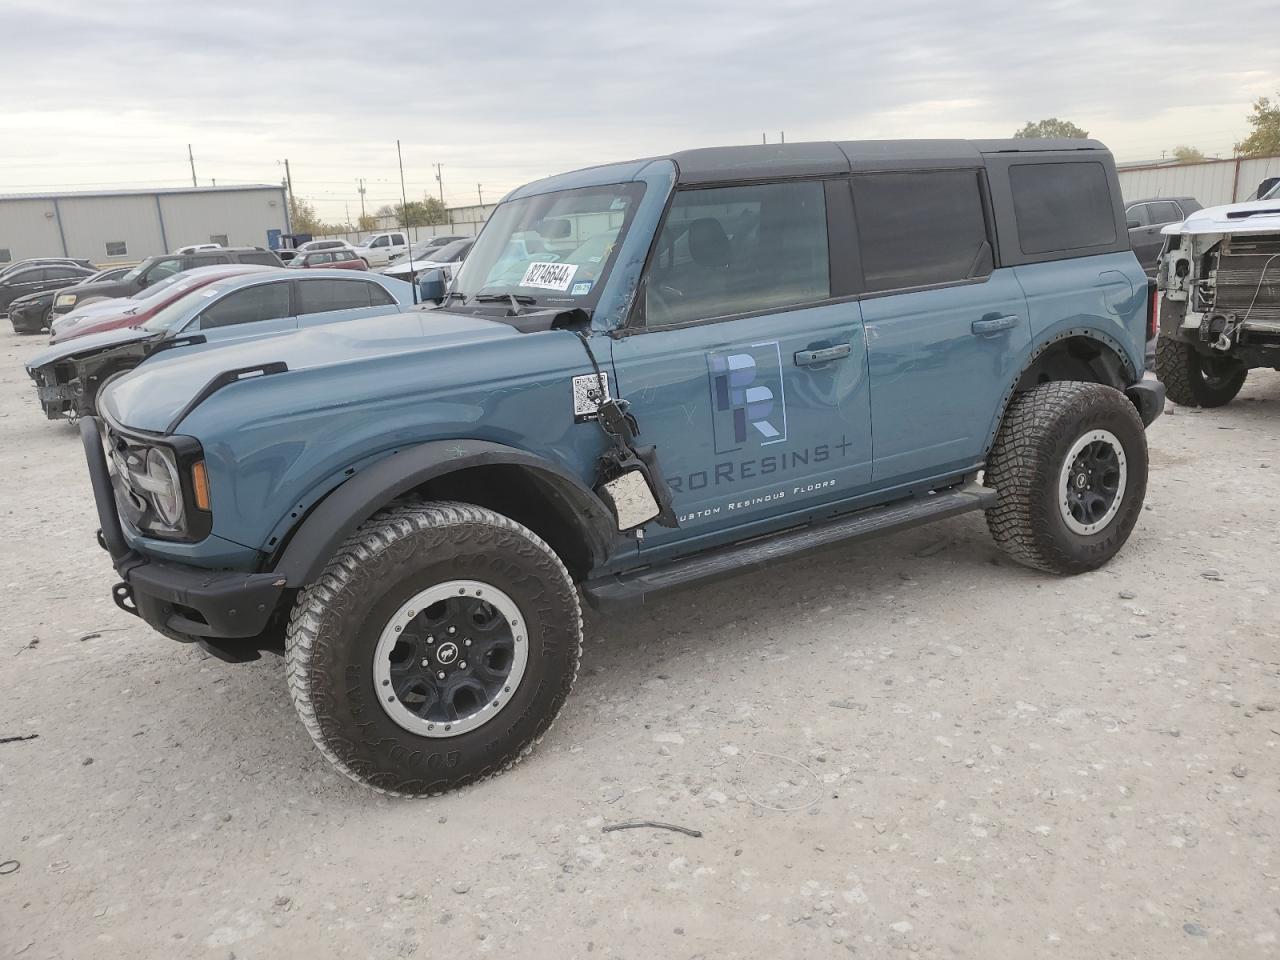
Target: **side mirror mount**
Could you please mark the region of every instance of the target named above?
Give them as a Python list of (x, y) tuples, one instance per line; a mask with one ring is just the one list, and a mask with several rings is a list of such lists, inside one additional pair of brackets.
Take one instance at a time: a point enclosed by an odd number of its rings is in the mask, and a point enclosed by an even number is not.
[(418, 285), (421, 302), (433, 302), (437, 304), (443, 301), (446, 294), (446, 284), (442, 270), (434, 269), (421, 276)]

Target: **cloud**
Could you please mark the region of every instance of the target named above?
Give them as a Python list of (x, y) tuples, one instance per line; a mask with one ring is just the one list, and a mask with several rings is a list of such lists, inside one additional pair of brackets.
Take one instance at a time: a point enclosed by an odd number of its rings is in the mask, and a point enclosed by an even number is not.
[(395, 0), (373, 4), (224, 2), (213, 7), (143, 0), (125, 5), (65, 0), (55, 7), (30, 0), (0, 0), (0, 33), (10, 38), (0, 70), (8, 94), (0, 104), (7, 162), (0, 190), (92, 183), (173, 185), (187, 178), (186, 143), (193, 142), (200, 177), (221, 182), (279, 180), (279, 159), (290, 157), (297, 189), (333, 218), (355, 200), (355, 177), (369, 179), (369, 199), (399, 195), (394, 140), (403, 140), (412, 193), (436, 190), (430, 163), (443, 163), (446, 199), (468, 203), (482, 182), (489, 199), (525, 180), (579, 166), (699, 145), (757, 141), (762, 131), (792, 139), (1008, 135), (1025, 121), (1054, 115), (1075, 120), (1126, 158), (1151, 157), (1181, 142), (1220, 152), (1242, 136), (1250, 98), (1280, 88), (1280, 23), (1269, 0), (1227, 0), (1208, 9), (1201, 3), (1072, 2), (998, 3), (731, 2), (557, 3), (428, 4)]

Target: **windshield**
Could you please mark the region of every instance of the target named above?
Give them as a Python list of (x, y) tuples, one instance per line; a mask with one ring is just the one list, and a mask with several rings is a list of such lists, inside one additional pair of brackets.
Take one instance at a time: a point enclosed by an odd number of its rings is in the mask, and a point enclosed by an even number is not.
[(146, 267), (153, 261), (149, 260), (144, 260), (125, 274), (121, 279), (130, 281), (138, 278)]
[(461, 268), (451, 289), (465, 296), (514, 294), (548, 304), (569, 304), (586, 308), (593, 304), (645, 189), (642, 183), (627, 183), (567, 190), (504, 202), (494, 211)]
[[(156, 332), (169, 330), (173, 325), (198, 310), (198, 305), (202, 305), (222, 289), (217, 281), (210, 282), (206, 281), (184, 295), (180, 295), (173, 302), (162, 308), (155, 314), (139, 326), (143, 329)], [(195, 284), (200, 281), (190, 281)], [(224, 277), (219, 280), (229, 279)]]
[(1270, 190), (1265, 193), (1260, 199), (1268, 200), (1275, 199), (1280, 199), (1280, 181), (1279, 181), (1273, 185)]

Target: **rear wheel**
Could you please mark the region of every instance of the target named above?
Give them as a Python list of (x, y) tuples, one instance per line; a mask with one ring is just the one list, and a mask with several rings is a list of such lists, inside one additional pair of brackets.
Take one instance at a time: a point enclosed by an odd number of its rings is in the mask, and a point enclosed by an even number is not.
[(1155, 366), (1157, 375), (1166, 388), (1168, 398), (1180, 405), (1195, 407), (1216, 407), (1228, 404), (1238, 393), (1246, 380), (1248, 369), (1234, 358), (1202, 355), (1189, 343), (1161, 335), (1156, 346)]
[(353, 780), (385, 793), (409, 796), (436, 794), (504, 771), (529, 751), (550, 725), (567, 699), (580, 657), (581, 617), (576, 589), (558, 556), (530, 530), (493, 511), (458, 503), (419, 503), (391, 507), (361, 526), (332, 558), (320, 578), (299, 596), (289, 627), (286, 648), (289, 685), (299, 716), (326, 758)]
[(989, 528), (998, 545), (1018, 562), (1050, 572), (1073, 574), (1095, 569), (1110, 560), (1126, 542), (1142, 509), (1147, 477), (1147, 447), (1143, 423), (1132, 403), (1118, 390), (1098, 384), (1068, 381), (1043, 384), (1018, 396), (1010, 403), (988, 461), (984, 482), (998, 491), (997, 505), (987, 512)]

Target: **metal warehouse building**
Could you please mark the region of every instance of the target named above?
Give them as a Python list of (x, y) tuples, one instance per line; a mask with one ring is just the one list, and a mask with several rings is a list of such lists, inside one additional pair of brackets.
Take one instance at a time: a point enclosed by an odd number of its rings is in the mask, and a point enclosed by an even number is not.
[(0, 194), (0, 263), (37, 256), (64, 256), (86, 258), (97, 264), (131, 263), (193, 243), (268, 246), (268, 231), (289, 232), (284, 187), (277, 185), (238, 186), (34, 194)]

